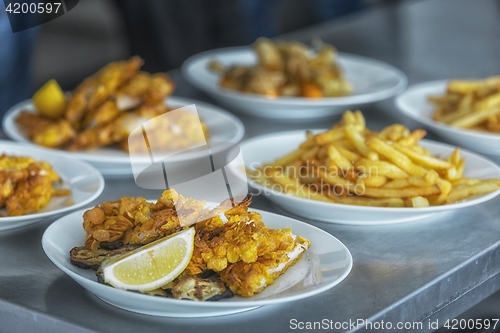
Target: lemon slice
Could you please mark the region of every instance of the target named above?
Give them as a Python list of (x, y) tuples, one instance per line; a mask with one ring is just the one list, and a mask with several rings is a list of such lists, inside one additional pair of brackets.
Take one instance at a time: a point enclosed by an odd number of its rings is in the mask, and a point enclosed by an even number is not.
[(52, 79), (48, 82), (34, 94), (33, 99), (33, 103), (37, 110), (40, 115), (50, 118), (55, 119), (61, 118), (63, 116), (66, 109), (67, 103), (64, 93), (56, 81)]
[(146, 245), (112, 261), (103, 267), (103, 276), (105, 282), (119, 289), (139, 291), (150, 291), (161, 287), (175, 279), (186, 268), (193, 254), (195, 229), (190, 228), (163, 239), (161, 239)]

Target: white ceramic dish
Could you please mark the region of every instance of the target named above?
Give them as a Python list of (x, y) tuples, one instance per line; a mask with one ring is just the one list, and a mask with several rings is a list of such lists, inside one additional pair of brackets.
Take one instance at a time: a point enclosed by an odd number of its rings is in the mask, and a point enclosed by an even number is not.
[(220, 77), (208, 68), (209, 61), (216, 60), (227, 66), (236, 64), (249, 65), (256, 63), (256, 57), (250, 47), (238, 47), (214, 50), (198, 54), (185, 61), (182, 67), (183, 74), (187, 80), (201, 90), (207, 93), (227, 108), (248, 115), (266, 118), (298, 121), (306, 119), (316, 119), (336, 115), (350, 109), (389, 98), (399, 93), (406, 87), (407, 81), (406, 76), (398, 69), (382, 62), (372, 59), (350, 54), (338, 53), (338, 60), (345, 73), (347, 80), (353, 84), (354, 92), (351, 96), (333, 98), (311, 99), (299, 97), (282, 97), (270, 99), (260, 95), (239, 92), (221, 88), (218, 84)]
[[(423, 219), (438, 213), (479, 204), (493, 198), (498, 195), (500, 191), (481, 196), (474, 197), (465, 201), (448, 205), (419, 208), (368, 207), (330, 203), (305, 199), (277, 191), (260, 185), (248, 178), (250, 185), (266, 196), (272, 201), (285, 210), (299, 216), (318, 221), (352, 225), (369, 225), (399, 223)], [(264, 163), (271, 162), (297, 148), (299, 144), (305, 140), (305, 131), (291, 131), (262, 136), (245, 141), (240, 144), (241, 151), (246, 168), (252, 170)], [(472, 178), (495, 178), (500, 179), (500, 167), (494, 163), (482, 157), (462, 149), (461, 156), (466, 159), (465, 176)], [(421, 145), (435, 154), (446, 156), (452, 153), (455, 147), (428, 140), (422, 140)], [(230, 171), (241, 177), (244, 167), (236, 165)]]
[[(227, 142), (236, 143), (240, 141), (244, 134), (244, 126), (240, 120), (230, 113), (213, 105), (186, 98), (172, 96), (167, 101), (168, 105), (172, 107), (180, 107), (192, 104), (196, 105), (198, 113), (206, 124), (210, 133), (210, 142)], [(132, 175), (129, 156), (127, 152), (113, 147), (105, 147), (90, 151), (79, 152), (57, 151), (65, 156), (80, 159), (88, 162), (100, 170), (103, 175), (108, 176), (119, 176)], [(33, 106), (30, 100), (19, 103), (11, 108), (4, 117), (3, 122), (3, 129), (6, 135), (15, 141), (24, 142), (28, 145), (34, 146), (46, 150), (53, 150), (38, 146), (31, 142), (15, 122), (17, 115), (23, 110), (34, 110)]]
[[(92, 166), (84, 162), (72, 159), (56, 154), (13, 142), (0, 140), (0, 155), (4, 153), (11, 155), (24, 156), (28, 156), (32, 157), (36, 160), (45, 161), (52, 165), (53, 169), (61, 176), (65, 184), (71, 189), (71, 196), (53, 197), (50, 201), (43, 209), (36, 213), (20, 216), (12, 216), (0, 217), (0, 231), (5, 230), (14, 229), (38, 222), (50, 217), (73, 210), (88, 204), (98, 197), (104, 189), (104, 180), (101, 174)], [(1, 212), (6, 213), (4, 208)]]
[(493, 157), (500, 157), (500, 134), (489, 133), (463, 129), (456, 127), (449, 126), (443, 123), (436, 122), (432, 118), (434, 107), (427, 99), (430, 96), (434, 96), (441, 95), (445, 93), (448, 80), (443, 80), (414, 85), (397, 97), (395, 101), (396, 105), (402, 113), (416, 121), (432, 131), (453, 143), (465, 148)]
[[(322, 230), (297, 220), (263, 211), (255, 210), (261, 214), (266, 225), (272, 228), (292, 228), (294, 234), (303, 236), (310, 240), (312, 244), (310, 248), (297, 264), (288, 269), (286, 273), (277, 279), (274, 284), (266, 288), (261, 294), (247, 298), (237, 296), (215, 302), (198, 302), (150, 296), (128, 291), (119, 290), (109, 286), (97, 283), (94, 271), (82, 269), (71, 264), (69, 258), (70, 249), (83, 244), (85, 237), (85, 233), (82, 227), (82, 217), (84, 209), (61, 218), (49, 226), (42, 237), (42, 246), (46, 254), (55, 265), (86, 289), (104, 301), (117, 307), (131, 311), (150, 315), (172, 317), (206, 317), (236, 313), (250, 310), (262, 306), (295, 301), (321, 293), (333, 287), (346, 278), (352, 267), (352, 258), (348, 249), (336, 238)], [(313, 281), (314, 276), (316, 283), (304, 283)], [(279, 292), (278, 287), (282, 288)]]

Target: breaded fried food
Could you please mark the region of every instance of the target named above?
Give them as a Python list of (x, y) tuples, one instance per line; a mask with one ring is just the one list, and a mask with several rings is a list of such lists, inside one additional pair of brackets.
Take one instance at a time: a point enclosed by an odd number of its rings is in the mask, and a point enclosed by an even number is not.
[(118, 201), (104, 203), (84, 213), (83, 227), (86, 232), (85, 249), (75, 248), (71, 255), (74, 261), (82, 262), (82, 255), (85, 262), (90, 258), (92, 266), (104, 259), (108, 253), (100, 250), (117, 246), (143, 245), (181, 230), (194, 224), (196, 232), (194, 242), (194, 250), (190, 262), (177, 282), (187, 278), (197, 280), (207, 272), (214, 271), (233, 293), (246, 297), (259, 293), (299, 260), (304, 252), (310, 247), (310, 242), (304, 238), (293, 234), (291, 229), (271, 229), (265, 225), (259, 213), (248, 211), (252, 197), (247, 197), (235, 204), (233, 200), (227, 200), (211, 210), (202, 201), (184, 197), (172, 189), (164, 191), (158, 202), (152, 203), (142, 198), (122, 198)]
[[(283, 274), (300, 259), (302, 255), (310, 246), (310, 242), (305, 238), (291, 234), (291, 229), (286, 234), (287, 238), (291, 237), (294, 241), (284, 241), (279, 243), (279, 247), (273, 251), (270, 251), (258, 257), (256, 261), (249, 263), (242, 261), (229, 264), (226, 269), (220, 272), (220, 277), (223, 282), (228, 285), (232, 292), (241, 296), (248, 297), (252, 296), (261, 292), (269, 285), (273, 284), (276, 279)], [(273, 239), (269, 243), (275, 242), (279, 239)]]
[(291, 229), (272, 229), (266, 226), (258, 213), (245, 211), (240, 206), (225, 212), (226, 221), (219, 216), (200, 223), (196, 224), (195, 246), (193, 256), (186, 269), (189, 274), (196, 275), (208, 270), (212, 270), (219, 273), (221, 280), (230, 288), (233, 293), (246, 297), (252, 296), (260, 292), (300, 259), (302, 253), (310, 247), (309, 241), (304, 238), (293, 235)]
[(76, 132), (68, 121), (64, 119), (55, 120), (40, 116), (23, 110), (16, 119), (16, 123), (23, 128), (26, 134), (30, 140), (39, 145), (51, 148), (57, 148), (61, 147), (76, 136)]
[(85, 114), (91, 110), (96, 108), (114, 95), (121, 86), (136, 75), (143, 63), (142, 59), (138, 57), (133, 57), (127, 61), (113, 62), (107, 65), (91, 77), (87, 78), (76, 89), (69, 100), (67, 109), (65, 115), (65, 119), (69, 121), (74, 128), (80, 128), (80, 122)]
[(0, 208), (5, 206), (8, 216), (16, 216), (29, 214), (38, 211), (47, 205), (53, 196), (60, 193), (54, 189), (53, 185), (61, 181), (60, 177), (47, 162), (39, 162), (30, 157), (12, 156), (2, 154), (0, 157)]
[(149, 202), (143, 197), (133, 198), (125, 197), (117, 201), (105, 202), (86, 212), (83, 217), (83, 226), (86, 233), (85, 247), (90, 250), (94, 250), (111, 243), (144, 245), (162, 237), (172, 234), (198, 221), (200, 216), (209, 211), (204, 202), (184, 197), (172, 189), (164, 191), (162, 195), (155, 203)]
[(338, 97), (352, 94), (353, 89), (351, 84), (347, 82), (340, 66), (336, 61), (337, 53), (333, 46), (321, 43), (315, 53), (311, 52), (311, 48), (304, 44), (297, 42), (273, 41), (266, 38), (259, 38), (252, 46), (257, 59), (256, 64), (251, 66), (233, 65), (226, 68), (220, 63), (216, 61), (210, 62), (210, 68), (221, 75), (220, 86), (227, 89), (263, 95), (273, 98), (280, 96), (299, 96), (309, 98)]
[[(16, 122), (22, 129), (30, 140), (39, 145), (73, 151), (94, 149), (105, 146), (115, 145), (125, 150), (129, 149), (128, 137), (134, 129), (153, 119), (158, 119), (149, 123), (147, 135), (149, 140), (161, 144), (156, 146), (167, 151), (185, 149), (200, 143), (205, 144), (208, 133), (206, 125), (202, 122), (202, 132), (197, 125), (201, 120), (194, 114), (186, 112), (172, 114), (172, 117), (157, 117), (170, 111), (164, 100), (173, 93), (175, 85), (165, 73), (150, 74), (139, 70), (143, 63), (140, 57), (133, 57), (129, 60), (110, 63), (95, 74), (83, 81), (73, 92), (62, 115), (48, 118), (41, 114), (24, 111), (16, 118)], [(51, 98), (54, 99), (54, 94), (39, 94), (40, 103), (50, 105)], [(136, 153), (148, 153), (142, 142), (132, 147)], [(64, 100), (64, 93), (59, 91), (57, 97)]]

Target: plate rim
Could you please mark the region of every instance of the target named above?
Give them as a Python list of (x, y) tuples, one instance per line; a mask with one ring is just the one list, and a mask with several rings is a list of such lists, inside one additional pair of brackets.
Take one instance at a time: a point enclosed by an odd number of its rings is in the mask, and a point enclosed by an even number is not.
[[(199, 62), (207, 62), (209, 57), (219, 53), (236, 53), (240, 52), (251, 53), (251, 46), (234, 46), (205, 51), (194, 55), (185, 60), (181, 66), (181, 70), (183, 77), (197, 88), (208, 93), (226, 97), (232, 99), (238, 99), (242, 102), (268, 103), (270, 102), (283, 105), (306, 106), (312, 107), (317, 106), (339, 106), (370, 103), (380, 101), (389, 98), (398, 94), (406, 88), (408, 81), (406, 74), (398, 68), (385, 62), (372, 58), (350, 53), (338, 52), (337, 55), (342, 62), (342, 58), (353, 61), (360, 61), (371, 64), (376, 65), (380, 68), (392, 73), (398, 78), (398, 83), (392, 87), (381, 91), (356, 95), (337, 97), (327, 97), (319, 99), (307, 99), (303, 97), (279, 97), (270, 99), (258, 94), (247, 93), (226, 89), (206, 83), (191, 75), (190, 71), (193, 65)], [(289, 110), (293, 112), (298, 110)]]
[[(353, 267), (353, 259), (352, 254), (347, 246), (335, 236), (315, 226), (303, 221), (290, 217), (259, 209), (255, 209), (251, 208), (251, 211), (261, 214), (265, 218), (278, 217), (310, 229), (312, 232), (322, 234), (328, 237), (333, 241), (340, 245), (347, 255), (347, 264), (343, 273), (333, 281), (325, 285), (307, 293), (302, 297), (296, 295), (279, 298), (263, 299), (265, 300), (229, 302), (220, 301), (216, 302), (194, 302), (187, 300), (180, 300), (169, 298), (162, 298), (158, 297), (150, 299), (153, 296), (117, 289), (97, 282), (97, 280), (91, 280), (72, 271), (67, 268), (60, 262), (51, 257), (47, 252), (48, 246), (54, 247), (50, 242), (48, 238), (53, 229), (65, 224), (67, 227), (69, 223), (65, 223), (66, 219), (70, 219), (78, 216), (82, 216), (85, 209), (81, 209), (66, 215), (53, 222), (44, 232), (41, 240), (43, 251), (50, 261), (72, 279), (79, 283), (77, 279), (84, 279), (99, 288), (105, 288), (109, 291), (118, 295), (130, 295), (130, 297), (143, 300), (157, 300), (161, 303), (176, 305), (188, 305), (193, 303), (194, 307), (213, 309), (233, 308), (238, 309), (246, 308), (251, 309), (263, 306), (297, 301), (317, 295), (331, 289), (344, 281), (351, 272)], [(95, 293), (82, 286), (89, 292), (101, 299), (101, 297)], [(75, 218), (73, 224), (77, 223), (78, 218)], [(109, 304), (115, 305), (106, 301)]]
[[(109, 164), (117, 167), (121, 167), (125, 168), (130, 166), (130, 157), (125, 151), (123, 156), (114, 156), (111, 161), (108, 156), (102, 155), (92, 155), (84, 151), (79, 151), (75, 152), (62, 150), (54, 148), (50, 148), (37, 145), (28, 139), (19, 131), (15, 121), (14, 116), (21, 112), (22, 108), (32, 104), (32, 99), (27, 99), (12, 106), (5, 114), (2, 121), (2, 128), (4, 132), (9, 138), (15, 142), (27, 144), (28, 146), (72, 158), (86, 161), (92, 163)], [(205, 109), (209, 112), (215, 112), (229, 119), (236, 127), (236, 134), (229, 142), (236, 144), (241, 141), (245, 134), (245, 127), (243, 123), (237, 116), (218, 106), (198, 100), (173, 95), (166, 99), (167, 102), (183, 104), (183, 106), (194, 104), (198, 107), (199, 104), (200, 109)], [(12, 123), (15, 128), (10, 128), (7, 123)], [(131, 170), (125, 174), (131, 174)]]
[[(455, 203), (445, 205), (415, 208), (413, 207), (378, 207), (351, 205), (336, 203), (331, 203), (312, 200), (302, 198), (273, 190), (259, 184), (250, 178), (247, 177), (249, 185), (260, 190), (264, 194), (284, 197), (289, 199), (298, 203), (307, 203), (319, 207), (332, 209), (332, 207), (338, 207), (339, 209), (348, 210), (354, 209), (365, 212), (390, 213), (403, 213), (407, 212), (422, 215), (432, 214), (477, 205), (488, 201), (500, 195), (500, 189), (471, 200)], [(245, 145), (248, 145), (256, 141), (290, 135), (296, 136), (305, 134), (305, 130), (294, 130), (275, 133), (271, 133), (247, 139), (240, 143), (240, 147), (244, 158), (243, 150)], [(485, 162), (495, 169), (500, 176), (500, 166), (487, 158), (467, 149), (460, 147), (460, 151), (471, 155), (475, 158)], [(451, 149), (455, 146), (433, 140), (423, 139), (420, 141), (426, 145), (436, 146), (442, 148)], [(314, 128), (313, 133), (324, 131), (324, 129), (320, 130)], [(237, 175), (238, 178), (242, 176), (232, 169), (231, 171)], [(347, 223), (334, 222), (342, 225)], [(280, 205), (285, 211), (286, 209)]]
[[(84, 201), (65, 207), (50, 211), (17, 216), (8, 216), (0, 218), (0, 227), (5, 223), (27, 222), (30, 220), (41, 220), (52, 216), (70, 212), (89, 204), (101, 195), (105, 187), (105, 181), (100, 171), (90, 164), (84, 161), (72, 158), (68, 158), (67, 162), (72, 164), (75, 163), (88, 168), (99, 181), (99, 187), (95, 193)], [(3, 150), (1, 148), (11, 146), (16, 149), (21, 149), (18, 153), (23, 154), (21, 150), (24, 149), (37, 150), (44, 154), (45, 156), (55, 158), (61, 158), (60, 155), (45, 151), (31, 146), (27, 146), (22, 143), (4, 140), (0, 140), (0, 154)], [(44, 161), (51, 162), (44, 158)]]

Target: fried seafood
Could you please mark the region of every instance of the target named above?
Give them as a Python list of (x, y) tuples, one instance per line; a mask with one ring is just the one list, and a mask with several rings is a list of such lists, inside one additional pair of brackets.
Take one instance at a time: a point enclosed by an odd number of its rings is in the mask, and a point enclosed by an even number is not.
[[(120, 259), (120, 255), (126, 254), (137, 246), (148, 244), (156, 240), (175, 233), (194, 225), (195, 231), (193, 254), (185, 270), (173, 281), (162, 287), (168, 297), (198, 300), (212, 300), (227, 296), (232, 293), (246, 297), (259, 293), (299, 260), (304, 252), (310, 247), (310, 242), (305, 238), (293, 235), (291, 229), (271, 229), (265, 225), (260, 214), (247, 210), (252, 200), (249, 196), (234, 206), (234, 201), (228, 200), (211, 209), (202, 201), (186, 198), (171, 189), (164, 191), (157, 202), (149, 202), (142, 198), (122, 198), (118, 201), (104, 203), (85, 212), (83, 226), (86, 233), (85, 247), (75, 247), (70, 254), (72, 263), (84, 268), (96, 268), (100, 263), (99, 275), (103, 267)], [(125, 250), (119, 252), (106, 250), (111, 245)], [(163, 291), (158, 290), (154, 295), (162, 295)]]
[(61, 179), (48, 163), (41, 161), (35, 161), (32, 157), (12, 156), (2, 154), (0, 157), (0, 209), (5, 206), (8, 216), (16, 216), (29, 214), (38, 211), (46, 206), (53, 196), (68, 194), (66, 190), (55, 190), (54, 185), (61, 182)]
[[(84, 80), (72, 93), (62, 114), (55, 117), (47, 117), (38, 112), (37, 114), (23, 110), (16, 119), (16, 123), (21, 127), (30, 140), (39, 145), (73, 151), (88, 150), (110, 145), (115, 145), (128, 151), (128, 137), (133, 130), (153, 118), (162, 118), (148, 123), (148, 140), (161, 140), (161, 148), (167, 150), (177, 150), (187, 148), (197, 143), (204, 143), (209, 132), (202, 121), (203, 133), (199, 133), (199, 127), (194, 128), (191, 124), (200, 122), (196, 115), (188, 112), (177, 113), (166, 121), (167, 117), (157, 117), (171, 111), (165, 104), (165, 99), (172, 94), (175, 85), (165, 73), (150, 74), (139, 70), (143, 63), (139, 57), (133, 57), (129, 60), (110, 63), (92, 76)], [(64, 93), (53, 88), (49, 93), (37, 92), (39, 105), (52, 105), (51, 99), (64, 99)], [(134, 151), (148, 153), (142, 146)]]
[(336, 50), (330, 45), (322, 43), (314, 54), (307, 45), (297, 42), (272, 41), (265, 38), (260, 38), (252, 45), (257, 58), (257, 63), (253, 66), (234, 65), (227, 68), (215, 60), (209, 65), (212, 70), (221, 74), (220, 86), (227, 89), (265, 95), (269, 97), (286, 96), (298, 96), (311, 98), (334, 97), (350, 95), (353, 87), (345, 80), (342, 70), (336, 62)]

